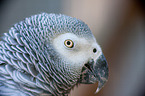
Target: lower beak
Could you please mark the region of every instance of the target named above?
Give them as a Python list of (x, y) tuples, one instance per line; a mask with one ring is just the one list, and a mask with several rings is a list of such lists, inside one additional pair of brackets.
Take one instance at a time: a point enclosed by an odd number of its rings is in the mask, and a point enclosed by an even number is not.
[(89, 63), (86, 63), (82, 69), (82, 73), (79, 80), (79, 83), (88, 84), (93, 84), (97, 82), (98, 82), (98, 87), (95, 93), (99, 92), (100, 90), (108, 80), (108, 73), (109, 75), (108, 69), (108, 65), (106, 60), (103, 54), (101, 55), (100, 55), (98, 59), (94, 61), (93, 59), (88, 62)]

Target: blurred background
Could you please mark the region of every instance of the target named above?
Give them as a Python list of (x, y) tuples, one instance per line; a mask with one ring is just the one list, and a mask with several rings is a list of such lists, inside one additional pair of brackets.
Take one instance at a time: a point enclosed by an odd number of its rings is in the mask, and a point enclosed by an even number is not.
[(145, 5), (144, 0), (0, 0), (0, 35), (9, 30), (12, 25), (32, 15), (44, 12), (51, 13), (59, 13), (64, 14), (81, 19), (90, 27), (98, 42), (102, 48), (108, 62), (109, 66), (110, 73), (109, 80), (105, 86), (98, 94), (94, 94), (98, 84), (85, 85), (81, 85), (75, 88), (71, 91), (70, 96), (145, 96)]

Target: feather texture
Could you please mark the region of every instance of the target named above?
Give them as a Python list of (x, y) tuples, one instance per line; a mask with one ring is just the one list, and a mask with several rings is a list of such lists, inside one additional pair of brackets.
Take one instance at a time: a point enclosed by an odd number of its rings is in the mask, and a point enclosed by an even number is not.
[(81, 32), (87, 32), (85, 33), (90, 34), (86, 31), (90, 31), (88, 27), (81, 21), (80, 20), (63, 15), (59, 15), (43, 13), (41, 14), (35, 15), (25, 19), (25, 20), (18, 23), (13, 26), (9, 31), (9, 32), (4, 34), (3, 41), (0, 41), (0, 95), (7, 95), (11, 96), (15, 95), (29, 96), (27, 95), (33, 96), (44, 95), (67, 95), (71, 89), (77, 82), (78, 77), (72, 80), (72, 77), (68, 75), (70, 73), (64, 72), (66, 71), (61, 68), (58, 67), (63, 66), (60, 63), (64, 62), (58, 59), (57, 60), (57, 55), (54, 51), (51, 45), (51, 40), (60, 33), (67, 32), (77, 31), (78, 33), (75, 34), (80, 34), (84, 35), (85, 34)]
[[(68, 95), (70, 91), (73, 87), (79, 83), (84, 83), (88, 84), (93, 82), (94, 84), (97, 80), (101, 81), (99, 89), (104, 85), (107, 80), (108, 76), (108, 68), (105, 59), (100, 59), (100, 64), (106, 65), (105, 68), (101, 66), (98, 68), (97, 63), (92, 62), (91, 64), (84, 68), (84, 66), (88, 63), (90, 59), (96, 61), (102, 54), (101, 48), (100, 48), (95, 39), (89, 28), (85, 23), (78, 19), (63, 15), (51, 14), (44, 13), (32, 16), (16, 24), (10, 29), (8, 33), (4, 33), (3, 39), (0, 43), (0, 96), (50, 96), (48, 95), (55, 96), (63, 96)], [(64, 43), (64, 38), (68, 40), (67, 37), (74, 39), (75, 45), (73, 45), (77, 48), (71, 49), (67, 49)], [(98, 72), (98, 73), (91, 73), (90, 68), (92, 66), (96, 66), (93, 72)], [(94, 47), (98, 52), (93, 52)], [(105, 72), (103, 74), (99, 72), (103, 72), (101, 71)], [(100, 71), (96, 71), (99, 69)], [(107, 79), (103, 79), (103, 77)]]

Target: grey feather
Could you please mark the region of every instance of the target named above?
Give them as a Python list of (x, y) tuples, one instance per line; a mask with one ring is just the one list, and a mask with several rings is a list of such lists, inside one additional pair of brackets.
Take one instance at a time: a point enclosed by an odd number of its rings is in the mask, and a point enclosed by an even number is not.
[[(5, 33), (3, 41), (0, 41), (0, 63), (1, 61), (0, 68), (0, 94), (3, 95), (10, 95), (8, 96), (15, 94), (21, 96), (18, 94), (33, 95), (49, 94), (56, 95), (63, 95), (68, 94), (70, 90), (77, 82), (73, 83), (73, 81), (69, 81), (68, 78), (66, 78), (62, 69), (56, 69), (55, 70), (54, 65), (57, 60), (54, 60), (57, 55), (53, 50), (53, 49), (50, 42), (53, 36), (55, 36), (59, 33), (76, 31), (77, 29), (78, 33), (76, 34), (81, 34), (82, 30), (87, 30), (83, 32), (87, 32), (88, 28), (87, 27), (84, 23), (76, 19), (63, 15), (59, 15), (43, 13), (41, 14), (35, 15), (25, 19), (25, 20), (18, 23), (13, 26), (9, 31), (9, 33)], [(10, 80), (5, 77), (5, 73), (9, 78), (10, 76)], [(9, 86), (8, 83), (8, 79), (11, 83)], [(61, 74), (58, 75), (59, 70)], [(77, 26), (77, 28), (76, 28), (72, 26)], [(17, 84), (17, 87), (14, 85)], [(13, 93), (10, 92), (13, 90)], [(82, 29), (85, 28), (87, 29)], [(29, 87), (26, 86), (28, 85)]]
[(63, 15), (51, 14), (43, 13), (41, 14), (35, 15), (28, 18), (16, 24), (12, 27), (11, 28), (8, 33), (4, 33), (3, 39), (0, 43), (0, 96), (40, 96), (51, 95), (55, 96), (68, 95), (68, 94), (73, 87), (78, 83), (80, 76), (81, 72), (76, 76), (71, 75), (70, 69), (65, 65), (63, 60), (59, 58), (59, 54), (55, 51), (52, 45), (52, 42), (53, 38), (54, 38), (60, 34), (63, 34), (69, 32), (69, 33), (73, 33), (80, 36), (81, 37), (94, 38), (89, 28), (85, 23), (78, 19)]

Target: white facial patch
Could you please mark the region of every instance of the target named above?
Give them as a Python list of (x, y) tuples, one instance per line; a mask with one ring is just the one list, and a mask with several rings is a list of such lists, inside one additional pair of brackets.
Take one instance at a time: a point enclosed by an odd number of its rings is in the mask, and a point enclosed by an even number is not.
[[(84, 64), (88, 62), (90, 59), (94, 59), (94, 60), (98, 58), (100, 55), (100, 53), (102, 53), (101, 49), (97, 43), (96, 42), (94, 38), (90, 39), (89, 40), (85, 38), (79, 37), (76, 35), (72, 33), (66, 33), (62, 34), (58, 36), (55, 39), (54, 37), (53, 44), (53, 45), (55, 49), (65, 61), (70, 62), (69, 64), (74, 64), (70, 66), (74, 67), (78, 67), (83, 68), (81, 67), (85, 65)], [(74, 44), (72, 48), (68, 48), (65, 44), (66, 39), (67, 40), (71, 40), (73, 43)], [(93, 53), (93, 49), (96, 48), (97, 52), (95, 53)]]

